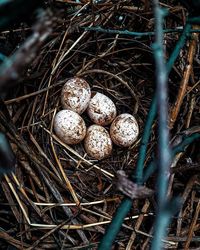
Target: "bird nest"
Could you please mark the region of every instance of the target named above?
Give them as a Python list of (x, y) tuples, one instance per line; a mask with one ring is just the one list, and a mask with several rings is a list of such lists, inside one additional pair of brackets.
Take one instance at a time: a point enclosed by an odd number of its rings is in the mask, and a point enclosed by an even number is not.
[[(137, 1), (137, 6), (131, 1), (100, 1), (95, 4), (85, 1), (60, 1), (50, 5), (58, 20), (34, 59), (18, 80), (19, 84), (10, 88), (4, 102), (10, 115), (1, 112), (1, 127), (6, 131), (17, 159), (13, 174), (3, 176), (1, 183), (0, 204), (1, 221), (0, 240), (2, 249), (7, 249), (7, 245), (13, 245), (18, 249), (81, 249), (88, 248), (95, 250), (124, 195), (116, 189), (115, 182), (117, 171), (122, 170), (128, 175), (133, 174), (137, 161), (139, 144), (152, 97), (155, 91), (154, 61), (152, 52), (154, 20), (153, 10), (146, 1)], [(130, 113), (137, 119), (140, 129), (140, 135), (137, 141), (129, 148), (114, 146), (111, 156), (103, 160), (95, 160), (87, 155), (82, 144), (74, 145), (67, 145), (54, 134), (53, 123), (55, 115), (61, 108), (61, 89), (65, 82), (73, 76), (81, 77), (88, 82), (92, 90), (102, 93), (111, 98), (117, 107), (117, 114)], [(176, 157), (170, 180), (169, 194), (177, 194), (183, 197), (183, 205), (178, 217), (173, 219), (164, 242), (166, 248), (180, 249), (185, 246), (198, 247), (198, 227), (197, 218), (200, 205), (198, 201), (199, 194), (197, 188), (199, 181), (197, 166), (200, 158), (195, 142), (186, 152)], [(189, 41), (182, 50), (180, 56), (169, 77), (169, 103), (174, 114), (181, 86), (185, 86), (184, 98), (171, 127), (171, 137), (180, 139), (180, 132), (198, 125), (200, 121), (199, 113), (198, 56), (194, 51), (198, 51), (198, 35), (194, 34), (194, 39)], [(147, 249), (152, 239), (152, 231), (156, 208), (156, 202), (154, 197), (140, 199), (135, 199), (131, 210), (124, 222), (114, 244), (117, 249)], [(7, 39), (13, 51), (25, 41), (27, 37), (31, 36), (29, 26), (21, 26), (9, 31), (2, 32), (2, 39)], [(167, 29), (174, 29), (183, 25), (187, 12), (183, 7), (173, 4), (173, 0), (168, 6), (163, 0), (163, 5), (168, 7), (170, 14), (166, 20)], [(166, 54), (168, 56), (180, 35), (179, 32), (165, 34)], [(152, 153), (155, 149), (157, 140), (156, 129), (158, 125), (154, 124), (146, 160), (146, 164), (150, 161)], [(149, 189), (157, 190), (155, 174), (145, 183)], [(187, 82), (183, 83), (188, 63), (192, 67)], [(92, 123), (85, 111), (82, 116), (88, 128)], [(124, 34), (127, 30), (138, 34)], [(139, 32), (150, 32), (143, 37)], [(90, 30), (95, 26), (97, 30)]]

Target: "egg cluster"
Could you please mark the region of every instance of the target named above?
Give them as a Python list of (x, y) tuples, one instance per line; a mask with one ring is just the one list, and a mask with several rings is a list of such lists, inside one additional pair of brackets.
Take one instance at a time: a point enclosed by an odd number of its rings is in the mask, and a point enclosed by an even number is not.
[[(139, 132), (139, 127), (135, 118), (129, 114), (122, 114), (117, 116), (116, 106), (110, 98), (102, 94), (97, 92), (92, 95), (89, 84), (83, 79), (76, 77), (68, 80), (63, 86), (61, 96), (61, 102), (63, 109), (56, 114), (54, 121), (54, 130), (56, 134), (61, 140), (67, 144), (77, 144), (84, 140), (84, 146), (87, 153), (92, 157), (99, 160), (108, 157), (112, 152), (112, 142), (119, 146), (128, 147), (132, 145), (137, 139)], [(94, 124), (87, 128), (83, 119), (80, 115), (86, 110), (89, 117)], [(110, 129), (110, 134), (103, 126), (111, 124)]]

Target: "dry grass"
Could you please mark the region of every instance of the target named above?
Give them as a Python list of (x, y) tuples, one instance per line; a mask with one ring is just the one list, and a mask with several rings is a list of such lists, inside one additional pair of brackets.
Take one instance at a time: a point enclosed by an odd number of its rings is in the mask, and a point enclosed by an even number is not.
[[(1, 223), (0, 240), (3, 250), (10, 244), (19, 249), (81, 249), (81, 245), (96, 249), (97, 245), (120, 201), (122, 196), (116, 189), (112, 182), (117, 170), (123, 170), (127, 173), (131, 173), (134, 169), (138, 154), (139, 139), (132, 147), (126, 149), (115, 146), (111, 157), (105, 160), (97, 161), (90, 158), (86, 153), (82, 144), (74, 146), (65, 145), (54, 133), (52, 124), (56, 112), (61, 109), (60, 98), (61, 89), (64, 82), (75, 75), (82, 77), (87, 80), (93, 91), (98, 91), (107, 95), (116, 103), (118, 114), (126, 112), (133, 114), (138, 119), (141, 135), (151, 99), (155, 89), (154, 78), (154, 68), (151, 48), (153, 37), (136, 38), (129, 36), (86, 31), (82, 27), (101, 26), (105, 28), (135, 31), (153, 31), (153, 14), (148, 5), (148, 1), (137, 1), (142, 4), (139, 9), (132, 5), (132, 1), (108, 1), (94, 6), (88, 1), (81, 1), (80, 5), (72, 1), (64, 1), (60, 0), (53, 4), (59, 19), (54, 31), (21, 80), (20, 84), (11, 90), (5, 101), (12, 120), (5, 125), (17, 158), (15, 173), (2, 179), (2, 191), (0, 195), (0, 219)], [(199, 184), (198, 169), (193, 166), (199, 163), (200, 157), (198, 147), (195, 143), (181, 158), (174, 167), (175, 175), (171, 183), (170, 195), (174, 193), (183, 196), (184, 204), (178, 218), (174, 219), (168, 231), (168, 237), (165, 241), (166, 248), (181, 249), (185, 247), (197, 247), (200, 239), (199, 231), (200, 225), (198, 220), (199, 206)], [(125, 221), (116, 241), (116, 249), (147, 249), (151, 240), (152, 228), (156, 206), (155, 199), (148, 200), (134, 200), (132, 212)], [(174, 127), (170, 134), (174, 137), (183, 129), (200, 124), (199, 110), (200, 104), (198, 78), (199, 57), (196, 51), (190, 58), (190, 76), (185, 89), (177, 117), (173, 122)], [(188, 46), (185, 47), (170, 76), (170, 105), (175, 109), (179, 86), (186, 69)], [(183, 25), (186, 13), (182, 7), (173, 5), (167, 5), (170, 9), (170, 14), (167, 20), (167, 28), (172, 28)], [(3, 32), (1, 36), (8, 40), (14, 38), (17, 45), (29, 35), (29, 29), (19, 29), (12, 32)], [(167, 54), (171, 51), (179, 35), (174, 33), (165, 35)], [(147, 160), (149, 160), (156, 143), (155, 125), (148, 151)], [(146, 185), (156, 190), (156, 185), (154, 175)], [(84, 112), (83, 117), (88, 127), (92, 123)], [(183, 173), (180, 168), (186, 165)], [(176, 172), (177, 167), (181, 170)]]

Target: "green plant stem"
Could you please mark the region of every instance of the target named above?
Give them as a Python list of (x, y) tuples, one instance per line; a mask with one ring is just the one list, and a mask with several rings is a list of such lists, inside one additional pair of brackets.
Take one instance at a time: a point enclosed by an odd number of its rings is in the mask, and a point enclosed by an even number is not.
[(135, 177), (136, 179), (136, 183), (140, 185), (141, 183), (142, 185), (143, 175), (143, 171), (146, 155), (148, 144), (150, 136), (150, 131), (156, 116), (156, 113), (157, 99), (155, 94), (151, 102), (149, 113), (148, 113), (144, 129), (142, 136), (139, 150), (139, 154), (138, 159), (136, 164), (136, 168), (135, 175), (131, 175), (133, 182)]
[(156, 92), (157, 96), (158, 123), (158, 159), (157, 163), (159, 168), (157, 182), (158, 182), (157, 191), (158, 204), (157, 213), (154, 225), (153, 242), (152, 240), (151, 250), (160, 250), (162, 247), (162, 240), (166, 233), (166, 229), (169, 223), (171, 217), (171, 213), (167, 211), (166, 214), (167, 195), (168, 179), (169, 181), (170, 172), (171, 150), (169, 146), (169, 140), (168, 117), (168, 102), (167, 104), (168, 93), (167, 68), (166, 68), (164, 52), (163, 43), (164, 34), (163, 32), (163, 28), (165, 12), (160, 8), (158, 0), (154, 0), (155, 24), (155, 37), (154, 52), (156, 71), (156, 82), (157, 88)]
[(162, 209), (162, 213), (159, 213), (156, 219), (155, 225), (154, 226), (157, 230), (155, 235), (154, 236), (152, 244), (151, 249), (156, 250), (161, 250), (163, 242), (162, 243), (163, 237), (163, 236), (166, 232), (166, 228), (167, 228), (172, 218), (172, 214), (175, 214), (180, 208), (182, 204), (182, 202), (181, 198), (174, 198), (169, 201), (167, 201)]
[(163, 26), (165, 13), (163, 9), (161, 9), (159, 5), (158, 0), (154, 0), (155, 4), (155, 12), (156, 26), (155, 31), (156, 29), (155, 43), (153, 47), (154, 48), (154, 52), (156, 71), (157, 99), (158, 121), (158, 131), (159, 135), (158, 140), (158, 163), (159, 167), (158, 184), (158, 196), (159, 206), (162, 207), (165, 202), (167, 189), (169, 172), (171, 157), (171, 150), (169, 146), (169, 140), (168, 117), (168, 104), (167, 100), (168, 96), (167, 71), (164, 57), (165, 59), (163, 44), (163, 37), (164, 39), (163, 30)]
[(189, 136), (186, 136), (181, 143), (174, 147), (173, 154), (175, 155), (179, 153), (184, 151), (185, 147), (186, 147), (192, 143), (194, 141), (198, 139), (200, 139), (200, 133), (195, 133)]
[(123, 199), (114, 216), (111, 223), (107, 229), (107, 231), (102, 239), (98, 248), (100, 250), (107, 250), (111, 249), (112, 244), (117, 235), (122, 224), (124, 220), (124, 219), (129, 212), (132, 206), (132, 200), (128, 198), (124, 198), (126, 199)]
[[(184, 138), (183, 141), (172, 149), (172, 158), (174, 158), (176, 154), (183, 152), (184, 152), (185, 148), (189, 145), (194, 141), (198, 139), (200, 139), (200, 135), (199, 133), (195, 133), (191, 135)], [(144, 183), (148, 180), (150, 176), (152, 176), (155, 171), (156, 171), (157, 167), (156, 160), (152, 160), (146, 168), (145, 172), (144, 170), (143, 183)]]
[[(118, 30), (106, 29), (99, 27), (101, 26), (97, 26), (95, 27), (82, 27), (84, 30), (91, 31), (106, 33), (110, 34), (114, 34), (127, 35), (140, 38), (140, 37), (153, 36), (155, 35), (155, 33), (154, 31), (150, 32), (139, 32), (124, 30)], [(174, 29), (166, 29), (162, 31), (165, 33), (183, 33), (184, 31), (184, 29), (182, 28), (178, 28)], [(195, 29), (197, 30), (190, 30), (191, 34), (192, 32), (199, 33), (200, 31), (200, 29)]]
[[(147, 150), (148, 142), (149, 141), (151, 128), (155, 119), (157, 108), (156, 110), (157, 104), (157, 95), (155, 94), (152, 99), (148, 115), (146, 121), (143, 133), (141, 140), (139, 151), (139, 156), (136, 165), (136, 174), (131, 176), (133, 180), (136, 176), (136, 181), (139, 185), (140, 184), (142, 179), (143, 179), (143, 172), (146, 154)], [(190, 31), (191, 27), (191, 25), (186, 23), (186, 25), (181, 36), (180, 37), (168, 61), (166, 67), (168, 75), (169, 74), (179, 54), (182, 47), (184, 46), (187, 35)]]
[(159, 213), (157, 217), (156, 222), (154, 226), (157, 229), (156, 236), (154, 232), (154, 235), (153, 240), (151, 248), (153, 250), (161, 250), (162, 248), (162, 243), (163, 235), (165, 235), (166, 228), (169, 224), (171, 216), (169, 213)]
[(191, 24), (187, 22), (183, 30), (183, 32), (178, 41), (167, 63), (167, 70), (168, 74), (169, 74), (176, 60), (178, 55), (179, 55), (180, 51), (183, 47), (185, 43), (187, 36), (191, 31)]
[[(107, 228), (105, 235), (104, 235), (98, 248), (100, 250), (107, 250), (111, 249), (112, 243), (113, 245), (114, 240), (120, 229), (122, 224), (121, 222), (126, 216), (130, 210), (131, 208), (131, 204), (132, 204), (128, 198), (124, 198), (116, 212), (113, 218), (111, 223)], [(137, 176), (137, 180), (140, 184), (142, 177), (143, 179), (143, 171), (144, 163), (146, 155), (147, 145), (150, 137), (150, 133), (153, 122), (156, 116), (156, 113), (157, 99), (155, 95), (152, 100), (149, 112), (149, 114), (146, 121), (144, 130), (141, 141), (139, 154), (138, 161), (136, 168), (136, 172), (135, 176)], [(192, 25), (186, 24), (182, 34), (179, 39), (175, 48), (171, 55), (167, 64), (167, 72), (169, 73), (171, 70), (175, 61), (177, 58), (181, 49), (184, 45), (187, 35), (190, 31)], [(118, 217), (120, 218), (120, 223), (117, 222), (119, 222)], [(134, 175), (132, 175), (132, 178), (134, 178)]]
[(200, 16), (192, 17), (192, 16), (188, 18), (188, 22), (191, 24), (200, 24)]

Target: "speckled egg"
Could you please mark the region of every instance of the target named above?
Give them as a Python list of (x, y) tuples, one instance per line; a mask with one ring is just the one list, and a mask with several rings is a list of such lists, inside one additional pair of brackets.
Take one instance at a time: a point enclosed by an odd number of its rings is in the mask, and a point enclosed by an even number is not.
[(89, 105), (87, 111), (90, 118), (93, 122), (97, 124), (102, 126), (110, 124), (114, 119), (116, 116), (117, 110), (116, 112), (116, 107), (112, 100), (106, 96), (100, 93), (96, 93), (92, 98), (89, 103)]
[(82, 114), (86, 109), (88, 106), (91, 96), (91, 92), (89, 84), (83, 79), (81, 78), (76, 77), (69, 79), (64, 85), (62, 89), (61, 96), (61, 102), (63, 109), (68, 109), (78, 113), (78, 114)]
[(139, 128), (138, 124), (136, 120), (132, 115), (128, 114), (122, 114), (118, 116), (117, 116), (112, 123), (110, 129), (110, 135), (112, 140), (116, 145), (124, 147), (128, 147), (132, 145), (136, 140), (139, 134)]
[(93, 125), (88, 128), (84, 142), (85, 149), (88, 154), (89, 155), (95, 159), (100, 160), (105, 158), (109, 156), (112, 152), (112, 141), (109, 134), (105, 128), (101, 126), (97, 125)]
[(56, 115), (54, 121), (54, 130), (56, 134), (61, 140), (67, 144), (76, 144), (82, 141), (84, 138), (86, 134), (86, 126), (84, 121), (79, 114), (76, 113), (70, 110), (60, 110)]

